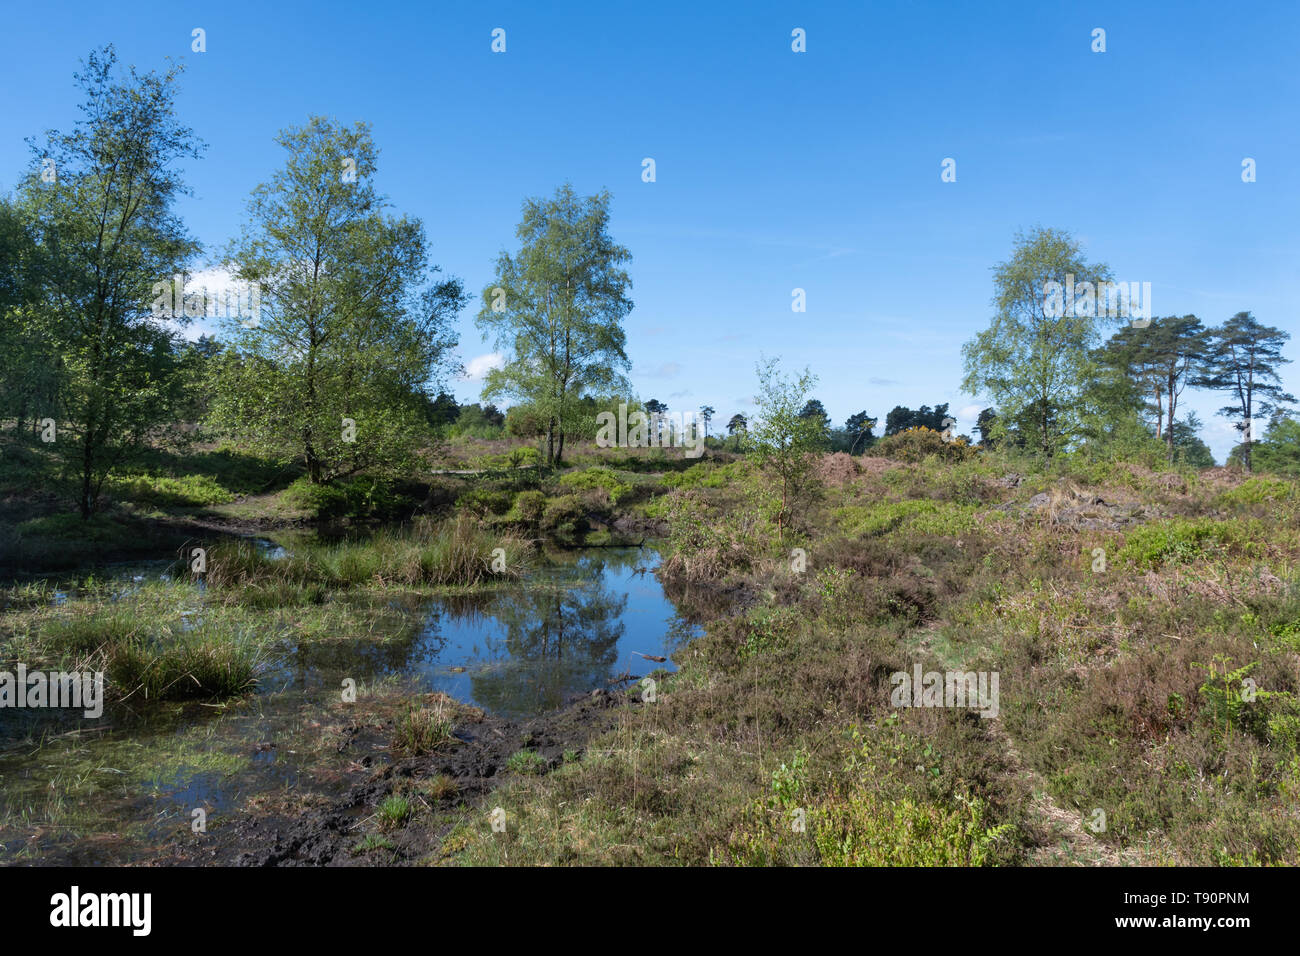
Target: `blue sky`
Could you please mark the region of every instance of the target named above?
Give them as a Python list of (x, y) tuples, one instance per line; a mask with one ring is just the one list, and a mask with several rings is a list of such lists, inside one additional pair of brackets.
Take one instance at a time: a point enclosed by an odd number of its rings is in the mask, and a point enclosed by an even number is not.
[[(180, 207), (193, 233), (213, 252), (238, 229), (247, 194), (283, 162), (273, 135), (315, 113), (371, 122), (380, 153), (377, 184), (399, 210), (424, 220), (434, 261), (476, 291), (489, 281), (496, 252), (513, 244), (521, 201), (570, 180), (580, 192), (613, 192), (612, 235), (631, 249), (634, 310), (627, 323), (633, 386), (677, 411), (711, 404), (723, 420), (750, 407), (760, 352), (819, 374), (818, 394), (837, 423), (860, 408), (880, 417), (895, 405), (951, 403), (968, 431), (981, 397), (962, 394), (960, 346), (989, 321), (992, 265), (1008, 256), (1016, 230), (1042, 225), (1068, 229), (1121, 280), (1151, 282), (1155, 315), (1194, 313), (1213, 325), (1242, 310), (1295, 334), (1300, 286), (1300, 138), (1299, 3), (1035, 3), (711, 4), (656, 2), (647, 4), (214, 3), (27, 4), (7, 10), (0, 42), (5, 109), (0, 117), (0, 189), (9, 190), (27, 161), (25, 136), (72, 125), (77, 115), (72, 75), (91, 48), (112, 41), (123, 61), (151, 70), (173, 55), (187, 65), (178, 109), (210, 148), (186, 169), (195, 196)], [(1215, 394), (1187, 392), (1186, 401), (1207, 423), (1203, 435), (1221, 460), (1234, 441)], [(473, 325), (474, 306), (462, 315), (460, 356), (468, 364), (492, 352)], [(791, 289), (806, 289), (807, 313), (791, 312)], [(1244, 157), (1257, 160), (1257, 182), (1240, 181)], [(791, 30), (806, 30), (807, 53), (791, 52)], [(193, 28), (206, 30), (207, 52), (190, 52)], [(506, 29), (506, 53), (491, 52), (491, 30)], [(957, 162), (957, 182), (941, 183), (941, 161)], [(656, 159), (656, 183), (640, 180), (644, 157)], [(1300, 393), (1300, 367), (1283, 372), (1288, 390)], [(1092, 30), (1106, 30), (1106, 53), (1092, 52)], [(477, 398), (476, 381), (455, 384), (461, 399)]]

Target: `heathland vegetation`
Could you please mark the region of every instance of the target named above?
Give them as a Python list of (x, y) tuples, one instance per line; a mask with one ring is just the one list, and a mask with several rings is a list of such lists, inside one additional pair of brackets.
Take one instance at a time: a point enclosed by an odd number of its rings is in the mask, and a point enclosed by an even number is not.
[[(626, 377), (631, 252), (611, 238), (611, 195), (579, 196), (570, 186), (524, 201), (515, 251), (502, 252), (479, 298), (478, 324), (506, 357), (473, 404), (454, 399), (455, 319), (472, 297), (429, 263), (425, 229), (377, 191), (378, 152), (367, 128), (315, 117), (280, 134), (285, 161), (251, 192), (244, 229), (214, 259), (248, 294), (215, 336), (185, 337), (208, 303), (193, 306), (183, 280), (202, 251), (172, 208), (185, 187), (178, 164), (203, 150), (177, 116), (177, 72), (121, 75), (109, 48), (92, 56), (82, 77), (86, 119), (73, 132), (34, 142), (30, 171), (0, 209), (0, 666), (103, 672), (118, 744), (141, 719), (186, 722), (153, 759), (233, 775), (235, 757), (203, 744), (212, 721), (239, 725), (274, 673), (294, 675), (351, 640), (378, 654), (410, 638), (409, 607), (528, 586), (560, 550), (655, 546), (661, 588), (700, 629), (640, 675), (609, 673), (585, 700), (501, 735), (503, 750), (473, 729), (494, 718), (460, 700), (377, 681), (330, 705), (306, 703), (285, 731), (351, 789), (265, 796), (234, 808), (205, 837), (230, 861), (254, 840), (238, 821), (319, 819), (311, 860), (343, 852), (371, 862), (828, 864), (1300, 864), (1300, 427), (1279, 376), (1287, 334), (1242, 311), (1208, 327), (1196, 316), (1107, 315), (1086, 292), (1110, 278), (1063, 230), (1022, 234), (994, 273), (994, 318), (965, 345), (966, 391), (990, 399), (972, 436), (958, 435), (947, 404), (854, 413), (837, 427), (816, 394), (816, 374), (759, 362), (754, 407), (671, 423), (664, 402), (636, 395)], [(0, 842), (39, 862), (59, 828), (95, 829), (83, 808), (104, 792), (93, 770), (67, 769), (42, 790), (14, 788), (0, 813)], [(996, 716), (954, 706), (896, 706), (897, 676), (919, 672), (997, 674)], [(1188, 388), (1219, 391), (1242, 440), (1220, 467), (1179, 402)], [(8, 722), (0, 758), (38, 754), (88, 730)], [(580, 636), (600, 623), (547, 592), (514, 608), (522, 623), (561, 613)], [(161, 559), (166, 575), (121, 586), (107, 565)], [(611, 443), (599, 422), (621, 408), (642, 427)], [(1054, 307), (1043, 290), (1068, 278), (1081, 300)], [(368, 732), (380, 758), (349, 756)], [(681, 432), (697, 426), (701, 455), (689, 455)], [(154, 857), (185, 857), (179, 839)]]

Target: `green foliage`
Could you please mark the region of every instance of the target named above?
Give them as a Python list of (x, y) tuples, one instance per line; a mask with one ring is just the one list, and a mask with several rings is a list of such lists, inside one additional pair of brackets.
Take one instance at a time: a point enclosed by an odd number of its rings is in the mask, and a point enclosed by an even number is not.
[(318, 519), (334, 519), (345, 518), (362, 519), (391, 514), (397, 506), (398, 500), (388, 483), (375, 478), (359, 478), (349, 481), (340, 481), (329, 484), (314, 484), (305, 475), (291, 484), (283, 493), (283, 499), (290, 507), (308, 512)]
[(1027, 445), (1045, 456), (1065, 448), (1081, 431), (1078, 397), (1095, 372), (1090, 353), (1098, 343), (1101, 320), (1067, 303), (1050, 301), (1047, 292), (1049, 281), (1064, 286), (1069, 275), (1080, 290), (1085, 282), (1097, 284), (1111, 279), (1107, 265), (1086, 263), (1078, 243), (1064, 231), (1040, 228), (1016, 237), (1012, 258), (995, 266), (995, 303), (997, 311), (989, 327), (963, 346), (965, 367), (964, 390), (971, 394), (989, 394), (999, 411), (997, 434), (1006, 435), (1008, 426), (1019, 421), (1027, 433)]
[(885, 437), (873, 445), (871, 452), (872, 456), (884, 457), (902, 461), (919, 462), (932, 455), (953, 461), (960, 461), (973, 456), (978, 452), (962, 438), (947, 442), (939, 432), (923, 426), (908, 429)]
[(1249, 702), (1243, 692), (1247, 676), (1258, 666), (1256, 661), (1235, 669), (1230, 668), (1231, 658), (1222, 654), (1217, 654), (1209, 665), (1193, 662), (1192, 667), (1207, 671), (1207, 679), (1197, 690), (1206, 707), (1207, 715), (1214, 726), (1223, 726), (1225, 741), (1234, 729), (1243, 730)]
[(610, 194), (605, 192), (581, 199), (567, 183), (550, 199), (526, 199), (517, 233), (521, 246), (515, 255), (503, 251), (498, 258), (495, 278), (483, 289), (483, 304), (476, 321), (481, 330), (494, 336), (495, 347), (510, 355), (502, 368), (489, 370), (483, 391), (484, 398), (513, 397), (528, 404), (539, 421), (522, 431), (514, 424), (512, 434), (547, 433), (547, 465), (560, 463), (565, 436), (590, 427), (590, 409), (584, 409), (580, 400), (589, 393), (604, 393), (627, 388), (620, 370), (629, 368), (622, 322), (633, 307), (626, 294), (631, 282), (623, 266), (631, 257), (627, 249), (616, 244), (608, 234)]
[[(299, 546), (281, 559), (268, 558), (249, 542), (219, 543), (209, 548), (207, 579), (209, 587), (242, 599), (252, 587), (278, 584), (340, 588), (362, 585), (444, 586), (471, 587), (500, 577), (517, 578), (531, 565), (531, 545), (515, 536), (490, 531), (468, 514), (440, 523), (422, 518), (401, 529), (378, 531), (365, 538), (326, 545)], [(499, 547), (505, 551), (506, 571), (492, 571), (492, 552)]]
[(1194, 381), (1200, 387), (1228, 392), (1233, 399), (1218, 412), (1234, 422), (1247, 440), (1242, 443), (1240, 454), (1246, 470), (1251, 471), (1254, 443), (1244, 433), (1249, 421), (1257, 430), (1260, 423), (1295, 402), (1295, 398), (1282, 389), (1279, 367), (1291, 361), (1281, 356), (1281, 348), (1291, 335), (1279, 329), (1263, 325), (1250, 312), (1239, 312), (1222, 325), (1209, 331), (1202, 373)]
[(454, 725), (442, 706), (424, 707), (413, 704), (405, 709), (397, 719), (391, 746), (395, 753), (406, 756), (416, 756), (436, 751), (452, 742)]
[(586, 490), (603, 487), (609, 493), (611, 501), (615, 502), (632, 490), (632, 485), (623, 482), (612, 469), (601, 467), (590, 467), (585, 469), (568, 472), (560, 478), (559, 483), (564, 488), (575, 490)]
[(1300, 477), (1300, 421), (1290, 418), (1282, 418), (1272, 424), (1264, 440), (1253, 445), (1252, 450), (1252, 466), (1258, 471)]
[(700, 487), (714, 489), (727, 487), (739, 480), (747, 465), (743, 462), (732, 462), (725, 465), (718, 465), (712, 462), (701, 461), (682, 471), (664, 473), (659, 480), (660, 485), (669, 488), (693, 488)]
[(521, 522), (530, 526), (537, 526), (541, 522), (546, 506), (546, 497), (542, 492), (535, 490), (527, 490), (522, 492), (516, 497), (511, 511), (508, 516), (511, 520)]
[(506, 762), (506, 768), (512, 772), (527, 775), (534, 775), (544, 773), (547, 767), (547, 762), (544, 756), (532, 749), (524, 748), (511, 755)]
[(137, 502), (173, 506), (204, 506), (232, 502), (236, 496), (211, 477), (200, 473), (180, 477), (137, 475), (116, 477), (109, 480), (106, 486), (114, 496)]
[(1218, 496), (1218, 503), (1229, 506), (1256, 505), (1268, 502), (1292, 502), (1300, 498), (1300, 487), (1294, 481), (1270, 477), (1256, 476), (1247, 479), (1239, 485), (1228, 489)]
[(172, 645), (160, 648), (132, 642), (111, 645), (106, 666), (106, 679), (126, 691), (126, 696), (137, 695), (146, 700), (224, 699), (242, 694), (253, 688), (258, 662), (254, 642), (232, 641), (225, 635), (209, 640), (193, 634), (179, 639)]
[[(30, 386), (18, 389), (18, 415), (38, 416), (34, 400), (45, 400), (45, 411), (59, 410), (57, 450), (69, 474), (76, 476), (76, 498), (83, 519), (96, 511), (105, 479), (125, 456), (168, 427), (181, 400), (182, 366), (180, 336), (157, 306), (155, 283), (182, 270), (198, 248), (174, 213), (174, 203), (186, 189), (175, 163), (202, 152), (190, 130), (175, 120), (174, 104), (180, 67), (141, 75), (133, 69), (122, 79), (114, 78), (115, 52), (111, 46), (92, 52), (77, 80), (85, 98), (84, 117), (70, 134), (51, 131), (43, 144), (33, 143), (33, 165), (18, 189), (17, 207), (27, 228), (23, 239), (5, 238), (24, 262), (23, 287), (0, 328), (17, 332), (19, 349), (0, 351), (0, 382), (31, 378)], [(40, 176), (46, 158), (57, 168), (57, 179), (47, 184)], [(177, 322), (190, 320), (182, 311)]]
[(1218, 521), (1207, 519), (1174, 519), (1135, 528), (1128, 533), (1124, 545), (1116, 555), (1116, 559), (1142, 570), (1156, 568), (1168, 563), (1185, 563), (1204, 560), (1226, 551), (1249, 554), (1258, 552), (1260, 537), (1257, 526), (1241, 521)]
[(572, 495), (567, 495), (548, 500), (541, 518), (540, 525), (541, 530), (561, 539), (573, 542), (580, 542), (585, 536), (590, 527), (586, 509), (581, 499)]
[(750, 615), (745, 641), (738, 651), (741, 660), (764, 657), (784, 650), (790, 646), (794, 635), (800, 627), (800, 615), (792, 608), (763, 608)]
[(1165, 447), (1165, 460), (1172, 463), (1176, 458), (1178, 433), (1176, 418), (1179, 397), (1189, 381), (1198, 375), (1206, 345), (1206, 332), (1196, 315), (1156, 318), (1144, 327), (1124, 326), (1093, 354), (1098, 379), (1086, 392), (1095, 405), (1089, 438), (1093, 441), (1107, 437), (1113, 418), (1128, 420), (1127, 412), (1141, 407), (1148, 418), (1154, 418), (1156, 431)]
[[(378, 152), (365, 123), (343, 128), (322, 117), (311, 117), (305, 126), (286, 129), (276, 140), (287, 154), (284, 166), (253, 192), (241, 236), (229, 248), (229, 265), (240, 282), (253, 283), (261, 290), (258, 321), (229, 319), (225, 329), (232, 345), (214, 362), (212, 421), (260, 452), (302, 462), (309, 481), (316, 484), (365, 470), (392, 476), (413, 466), (415, 450), (427, 439), (430, 395), (425, 386), (447, 372), (455, 339), (450, 326), (466, 298), (458, 280), (435, 280), (437, 269), (428, 267), (424, 229), (418, 221), (386, 214), (388, 204), (373, 186)], [(355, 165), (355, 182), (340, 175), (346, 161)], [(302, 249), (314, 250), (310, 270), (302, 269)]]
[(958, 536), (973, 531), (977, 506), (949, 501), (925, 499), (907, 499), (898, 502), (882, 501), (874, 504), (845, 506), (835, 511), (837, 528), (847, 535), (855, 537), (866, 537), (882, 535), (897, 531), (901, 534), (940, 535)]
[(504, 430), (505, 416), (493, 405), (480, 406), (478, 402), (460, 407), (457, 418), (448, 433), (453, 436), (470, 436), (481, 439), (493, 439), (501, 436)]
[(796, 379), (780, 376), (777, 359), (771, 359), (758, 364), (759, 392), (757, 399), (757, 421), (749, 425), (745, 445), (760, 468), (774, 476), (780, 489), (780, 503), (775, 517), (779, 538), (783, 536), (797, 506), (805, 503), (816, 482), (812, 466), (816, 454), (828, 446), (829, 438), (824, 417), (803, 415), (809, 393), (817, 379), (806, 369)]
[(413, 806), (409, 798), (398, 794), (391, 794), (379, 805), (378, 812), (380, 826), (386, 829), (392, 829), (404, 826), (413, 814)]
[(468, 491), (459, 496), (456, 502), (457, 509), (464, 510), (481, 517), (506, 515), (511, 509), (514, 497), (510, 491), (481, 488)]
[(536, 466), (540, 463), (541, 457), (540, 452), (536, 448), (529, 446), (521, 446), (512, 448), (507, 457), (511, 468), (519, 468)]
[(897, 406), (887, 414), (884, 435), (888, 437), (912, 429), (922, 428), (941, 433), (948, 427), (945, 423), (948, 419), (948, 403), (943, 403), (932, 409), (927, 405), (922, 405), (917, 411), (904, 406)]
[(815, 840), (821, 864), (831, 866), (984, 866), (993, 863), (993, 846), (1012, 829), (1009, 825), (987, 826), (985, 805), (975, 798), (953, 808), (907, 799), (884, 802), (867, 789), (853, 791), (828, 805), (815, 819)]

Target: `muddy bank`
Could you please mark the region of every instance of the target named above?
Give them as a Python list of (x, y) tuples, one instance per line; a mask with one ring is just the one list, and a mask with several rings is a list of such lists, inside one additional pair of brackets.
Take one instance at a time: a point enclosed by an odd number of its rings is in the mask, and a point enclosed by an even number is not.
[[(526, 748), (540, 755), (537, 772), (548, 772), (567, 760), (580, 759), (590, 739), (612, 728), (623, 711), (641, 707), (638, 695), (621, 692), (626, 683), (578, 697), (559, 711), (524, 721), (510, 721), (458, 704), (452, 742), (426, 755), (396, 758), (391, 750), (396, 715), (354, 721), (341, 736), (339, 753), (353, 756), (352, 783), (336, 797), (306, 792), (290, 794), (256, 808), (245, 808), (233, 819), (210, 828), (204, 835), (186, 835), (154, 865), (292, 866), (406, 865), (438, 862), (442, 841), (462, 820), (489, 828), (490, 792), (516, 772), (507, 767), (510, 758)], [(394, 793), (409, 798), (414, 810), (403, 826), (383, 827), (378, 807)], [(448, 701), (443, 695), (429, 694), (422, 699)], [(367, 836), (382, 843), (363, 849)]]

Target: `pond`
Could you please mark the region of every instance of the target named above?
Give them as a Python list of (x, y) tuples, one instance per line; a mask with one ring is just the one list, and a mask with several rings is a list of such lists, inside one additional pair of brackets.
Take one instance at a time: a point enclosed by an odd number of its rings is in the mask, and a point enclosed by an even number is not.
[[(265, 663), (256, 692), (229, 706), (182, 705), (110, 708), (103, 720), (69, 724), (67, 716), (0, 710), (0, 862), (113, 863), (146, 857), (150, 846), (173, 838), (197, 806), (218, 815), (269, 792), (347, 778), (321, 738), (328, 708), (337, 705), (344, 681), (410, 695), (436, 690), (505, 718), (524, 719), (547, 712), (592, 689), (625, 687), (632, 678), (675, 665), (647, 658), (667, 658), (699, 630), (672, 606), (652, 572), (659, 556), (651, 549), (583, 549), (554, 555), (523, 582), (462, 596), (356, 602), (371, 623), (370, 637), (278, 643)], [(176, 610), (186, 625), (202, 611), (203, 597), (191, 583), (176, 582)], [(121, 567), (113, 571), (124, 595), (160, 572), (152, 567)]]

